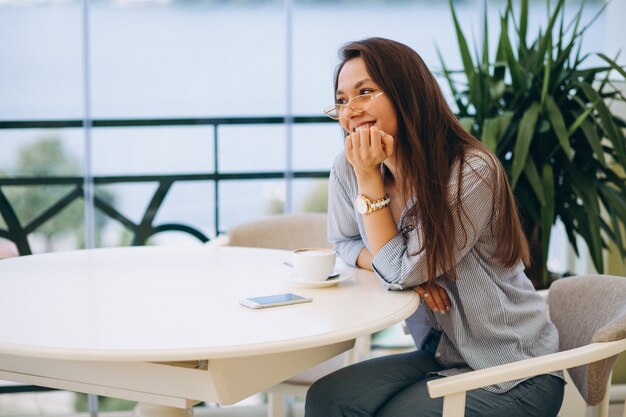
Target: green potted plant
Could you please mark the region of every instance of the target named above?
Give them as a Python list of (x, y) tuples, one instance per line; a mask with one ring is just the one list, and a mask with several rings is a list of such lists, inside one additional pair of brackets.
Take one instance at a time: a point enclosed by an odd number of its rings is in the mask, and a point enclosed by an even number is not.
[(547, 27), (541, 29), (534, 39), (528, 41), (528, 0), (521, 0), (519, 10), (516, 14), (509, 0), (500, 18), (500, 34), (494, 60), (491, 56), (487, 35), (488, 22), (485, 3), (484, 39), (472, 55), (451, 0), (450, 4), (464, 70), (452, 71), (447, 68), (439, 51), (442, 67), (458, 109), (458, 115), (464, 126), (496, 153), (504, 166), (517, 199), (525, 230), (531, 246), (532, 265), (527, 272), (538, 289), (548, 287), (550, 278), (546, 266), (551, 230), (557, 218), (562, 221), (571, 244), (578, 255), (577, 235), (585, 241), (596, 269), (601, 273), (604, 269), (602, 251), (611, 240), (622, 258), (626, 257), (626, 240), (621, 231), (626, 224), (626, 179), (623, 173), (626, 166), (626, 140), (623, 132), (626, 122), (610, 110), (611, 101), (626, 102), (626, 98), (614, 84), (626, 80), (626, 72), (615, 61), (600, 53), (596, 54), (603, 64), (597, 66), (584, 66), (589, 54), (581, 54), (581, 44), (584, 33), (605, 7), (586, 25), (580, 25), (584, 2), (573, 19), (567, 22), (564, 15), (564, 0), (558, 0), (552, 10), (548, 5)]

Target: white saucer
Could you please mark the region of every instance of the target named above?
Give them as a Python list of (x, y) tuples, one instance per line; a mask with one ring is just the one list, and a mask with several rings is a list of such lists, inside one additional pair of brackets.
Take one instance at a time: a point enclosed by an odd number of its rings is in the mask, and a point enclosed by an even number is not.
[(348, 269), (338, 271), (340, 272), (340, 276), (336, 278), (331, 279), (322, 281), (316, 281), (304, 280), (300, 279), (296, 273), (292, 272), (287, 279), (288, 282), (304, 288), (321, 288), (328, 287), (336, 285), (341, 282), (344, 282), (352, 278), (352, 271)]

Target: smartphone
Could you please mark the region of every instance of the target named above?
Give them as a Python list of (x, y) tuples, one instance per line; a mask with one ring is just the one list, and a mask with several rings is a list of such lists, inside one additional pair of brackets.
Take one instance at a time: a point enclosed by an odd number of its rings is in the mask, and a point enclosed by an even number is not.
[(286, 293), (282, 294), (279, 294), (264, 296), (245, 298), (240, 300), (241, 304), (247, 307), (257, 309), (278, 306), (308, 302), (312, 301), (312, 298), (306, 297), (291, 293)]

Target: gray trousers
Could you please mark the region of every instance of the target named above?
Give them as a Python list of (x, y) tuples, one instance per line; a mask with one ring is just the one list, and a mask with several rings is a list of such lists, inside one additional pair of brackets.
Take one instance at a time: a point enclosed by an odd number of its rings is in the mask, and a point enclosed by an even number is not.
[[(426, 382), (440, 377), (426, 374), (442, 369), (431, 353), (423, 350), (413, 352), (376, 358), (349, 366), (324, 377), (311, 386), (306, 397), (305, 410), (305, 417), (433, 417), (442, 415), (443, 398), (431, 399), (427, 391)], [(563, 399), (564, 381), (552, 375), (541, 375), (525, 381), (503, 394), (496, 394), (480, 389), (467, 392), (465, 417), (553, 417), (557, 415)]]

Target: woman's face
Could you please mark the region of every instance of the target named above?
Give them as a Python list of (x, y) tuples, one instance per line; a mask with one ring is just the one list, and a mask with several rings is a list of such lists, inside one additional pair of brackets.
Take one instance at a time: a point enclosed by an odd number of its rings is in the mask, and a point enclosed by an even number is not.
[[(367, 110), (360, 112), (356, 112), (346, 106), (340, 119), (341, 126), (349, 133), (353, 133), (357, 127), (363, 126), (376, 127), (395, 138), (397, 133), (397, 118), (395, 109), (390, 100), (385, 93), (374, 98)], [(353, 98), (360, 95), (370, 93), (375, 94), (382, 91), (380, 87), (375, 83), (368, 73), (364, 61), (360, 56), (349, 60), (343, 66), (339, 74), (336, 95), (336, 104), (346, 104)]]

